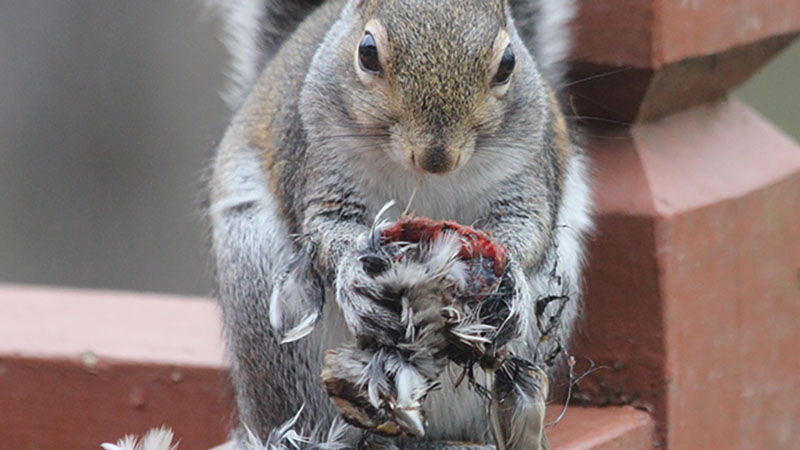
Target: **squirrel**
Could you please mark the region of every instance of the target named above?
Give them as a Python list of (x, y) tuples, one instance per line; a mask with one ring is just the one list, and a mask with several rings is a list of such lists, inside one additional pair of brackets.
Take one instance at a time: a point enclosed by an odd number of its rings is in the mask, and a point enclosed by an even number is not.
[[(497, 389), (489, 395), (501, 401), (493, 418), (487, 416), (483, 393), (459, 381), (453, 366), (440, 369), (441, 387), (419, 400), (426, 416), (394, 417), (416, 431), (393, 439), (353, 427), (341, 420), (341, 405), (331, 402), (321, 380), (326, 352), (350, 342), (393, 342), (401, 313), (367, 295), (362, 287), (381, 283), (375, 272), (375, 216), (398, 221), (407, 209), (430, 219), (454, 221), (485, 231), (508, 251), (505, 275), (513, 287), (506, 295), (510, 352), (526, 361), (549, 362), (568, 339), (579, 315), (584, 236), (591, 228), (591, 202), (586, 161), (558, 101), (570, 39), (567, 25), (576, 8), (571, 0), (229, 0), (221, 3), (228, 44), (233, 54), (232, 86), (226, 99), (237, 110), (216, 151), (207, 188), (211, 255), (215, 279), (215, 294), (221, 306), (240, 426), (233, 432), (241, 448), (252, 448), (255, 441), (267, 448), (332, 448), (523, 449), (546, 448), (542, 425), (546, 389)], [(421, 270), (403, 280), (408, 290), (430, 283), (435, 274)], [(498, 371), (498, 377), (531, 376), (531, 367), (514, 358), (516, 370)], [(552, 376), (557, 364), (545, 368)]]

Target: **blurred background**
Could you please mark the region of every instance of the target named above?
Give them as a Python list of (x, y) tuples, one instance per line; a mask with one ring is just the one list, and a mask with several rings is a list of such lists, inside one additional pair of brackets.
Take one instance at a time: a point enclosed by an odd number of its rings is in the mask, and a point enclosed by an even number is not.
[[(191, 0), (127, 1), (0, 0), (0, 245), (0, 282), (139, 290), (206, 295), (210, 288), (205, 252), (204, 232), (198, 206), (200, 175), (230, 115), (221, 99), (227, 55), (218, 40), (219, 23)], [(800, 44), (795, 44), (735, 94), (792, 136), (800, 140)]]

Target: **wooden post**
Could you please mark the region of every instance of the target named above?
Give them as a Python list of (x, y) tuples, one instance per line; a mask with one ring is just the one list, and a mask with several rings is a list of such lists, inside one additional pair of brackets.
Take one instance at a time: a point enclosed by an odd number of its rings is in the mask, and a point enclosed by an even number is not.
[(652, 412), (658, 421), (658, 438), (668, 449), (790, 449), (800, 442), (800, 368), (797, 345), (800, 340), (800, 148), (748, 107), (725, 96), (794, 39), (800, 30), (800, 2), (793, 0), (582, 0), (573, 84), (565, 100), (569, 114), (586, 126), (594, 169), (597, 210), (597, 232), (591, 242), (584, 327), (571, 350), (579, 362), (590, 359), (605, 367), (583, 380), (576, 395), (579, 401), (601, 405), (630, 404)]

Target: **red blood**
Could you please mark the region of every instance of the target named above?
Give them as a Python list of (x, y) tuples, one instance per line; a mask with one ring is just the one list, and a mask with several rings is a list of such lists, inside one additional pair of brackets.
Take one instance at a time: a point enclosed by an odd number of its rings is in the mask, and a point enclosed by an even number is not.
[(467, 260), (478, 258), (492, 261), (494, 273), (497, 277), (501, 277), (506, 268), (507, 260), (506, 249), (503, 245), (496, 242), (485, 232), (453, 221), (440, 221), (422, 217), (405, 216), (387, 228), (383, 229), (381, 234), (383, 242), (429, 242), (448, 232), (458, 234), (461, 238), (462, 246), (458, 256), (462, 259)]

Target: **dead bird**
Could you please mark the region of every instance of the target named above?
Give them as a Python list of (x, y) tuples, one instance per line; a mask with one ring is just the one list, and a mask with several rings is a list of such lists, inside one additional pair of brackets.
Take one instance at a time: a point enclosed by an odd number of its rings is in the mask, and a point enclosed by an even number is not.
[[(382, 435), (423, 437), (425, 433), (425, 417), (421, 403), (432, 389), (441, 388), (438, 377), (447, 364), (453, 362), (463, 368), (462, 379), (468, 377), (471, 384), (485, 395), (488, 415), (498, 450), (508, 448), (547, 448), (542, 433), (523, 433), (528, 425), (537, 424), (540, 429), (544, 419), (544, 401), (548, 392), (547, 378), (543, 370), (509, 352), (505, 345), (514, 337), (515, 317), (507, 300), (514, 289), (513, 280), (506, 275), (506, 249), (492, 240), (486, 233), (460, 224), (413, 217), (405, 217), (393, 224), (383, 224), (375, 228), (370, 252), (362, 256), (364, 267), (374, 284), (366, 280), (359, 287), (360, 293), (392, 310), (401, 317), (401, 325), (387, 342), (362, 339), (345, 347), (326, 352), (322, 377), (326, 390), (349, 423)], [(490, 386), (480, 386), (474, 379), (475, 366), (487, 371)]]

